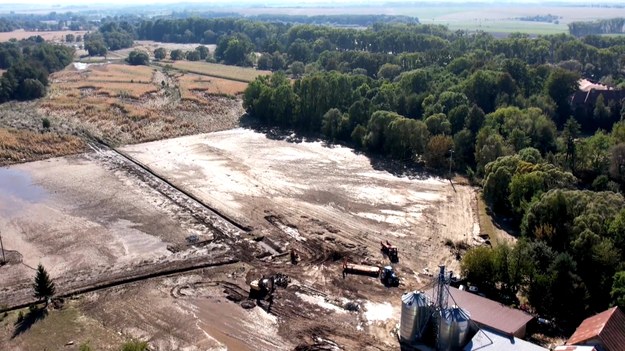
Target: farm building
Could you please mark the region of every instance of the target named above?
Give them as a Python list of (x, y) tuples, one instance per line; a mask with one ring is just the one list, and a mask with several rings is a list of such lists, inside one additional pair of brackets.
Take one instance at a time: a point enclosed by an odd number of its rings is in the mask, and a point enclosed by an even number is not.
[(527, 325), (534, 317), (523, 311), (511, 308), (500, 303), (467, 291), (460, 290), (453, 287), (449, 287), (450, 297), (456, 305), (460, 306), (470, 312), (472, 320), (477, 323), (480, 328), (486, 328), (505, 335), (521, 338), (525, 336)]
[(572, 97), (571, 103), (574, 108), (585, 107), (594, 107), (596, 102), (600, 95), (602, 95), (604, 99), (604, 103), (607, 105), (610, 101), (615, 101), (620, 102), (625, 96), (625, 90), (601, 90), (591, 89), (587, 91), (580, 90), (574, 93)]
[(625, 351), (625, 315), (618, 307), (614, 307), (584, 320), (565, 344), (569, 345), (592, 346), (596, 347), (600, 351)]
[(498, 351), (502, 350), (511, 351), (548, 351), (548, 349), (542, 347), (523, 340), (516, 337), (503, 335), (487, 329), (481, 329), (476, 333), (468, 344), (464, 347), (463, 351)]
[[(527, 324), (535, 318), (533, 316), (523, 311), (509, 307), (496, 301), (483, 297), (479, 295), (450, 286), (449, 289), (449, 305), (456, 305), (466, 310), (470, 313), (472, 321), (476, 323), (479, 328), (485, 328), (497, 333), (508, 336), (513, 336), (521, 339), (525, 336)], [(427, 293), (433, 297), (433, 289)]]

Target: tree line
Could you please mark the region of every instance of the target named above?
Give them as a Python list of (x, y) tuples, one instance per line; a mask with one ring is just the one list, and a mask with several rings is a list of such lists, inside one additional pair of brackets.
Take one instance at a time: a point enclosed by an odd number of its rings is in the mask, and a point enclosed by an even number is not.
[(0, 78), (0, 102), (5, 102), (11, 100), (29, 100), (38, 98), (45, 95), (48, 82), (48, 75), (62, 69), (73, 61), (74, 49), (67, 46), (48, 44), (38, 35), (25, 40), (0, 43), (0, 69), (7, 69)]
[(72, 12), (59, 13), (55, 12), (41, 15), (31, 14), (4, 14), (0, 19), (0, 32), (8, 32), (20, 29), (31, 31), (45, 31), (62, 30), (66, 28), (70, 30), (81, 30), (91, 28), (96, 23), (91, 21), (85, 16), (81, 14)]
[(579, 37), (589, 35), (614, 34), (620, 34), (624, 33), (625, 23), (625, 18), (614, 18), (610, 19), (604, 19), (592, 21), (580, 21), (572, 22), (568, 24), (570, 34)]

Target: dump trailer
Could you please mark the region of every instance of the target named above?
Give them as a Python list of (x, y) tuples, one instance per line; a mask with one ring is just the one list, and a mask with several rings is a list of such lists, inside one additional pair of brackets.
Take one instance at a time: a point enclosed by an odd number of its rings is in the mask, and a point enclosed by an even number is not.
[(344, 260), (343, 265), (343, 274), (355, 274), (366, 275), (376, 277), (380, 276), (380, 267), (374, 266), (365, 265), (350, 263)]
[(381, 250), (385, 255), (389, 257), (389, 258), (392, 263), (396, 263), (399, 261), (398, 256), (398, 251), (397, 247), (393, 246), (388, 240), (385, 242), (381, 241)]

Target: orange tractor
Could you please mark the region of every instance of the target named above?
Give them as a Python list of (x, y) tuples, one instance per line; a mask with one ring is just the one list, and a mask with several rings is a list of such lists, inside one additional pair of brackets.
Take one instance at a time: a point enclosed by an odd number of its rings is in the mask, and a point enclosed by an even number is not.
[(390, 259), (391, 263), (397, 263), (399, 260), (398, 255), (398, 251), (397, 247), (393, 246), (388, 240), (385, 242), (381, 241), (381, 249), (382, 253), (388, 257)]

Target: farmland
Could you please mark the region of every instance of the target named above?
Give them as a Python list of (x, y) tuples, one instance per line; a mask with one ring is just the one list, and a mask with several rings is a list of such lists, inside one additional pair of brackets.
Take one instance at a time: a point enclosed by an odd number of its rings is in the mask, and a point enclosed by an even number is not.
[[(282, 7), (269, 10), (262, 8), (240, 8), (235, 11), (245, 15), (256, 15), (269, 12), (273, 14), (312, 15), (335, 15), (344, 13), (357, 14), (379, 14), (416, 16), (421, 23), (446, 25), (452, 30), (483, 31), (493, 33), (504, 33), (519, 32), (540, 35), (547, 34), (568, 33), (567, 24), (574, 21), (589, 21), (600, 19), (619, 17), (625, 17), (625, 8), (594, 7), (569, 4), (565, 6), (559, 6), (555, 4), (541, 5), (537, 3), (525, 6), (510, 4), (486, 3), (447, 4), (443, 3), (435, 5), (431, 4), (408, 5), (352, 7), (335, 6), (331, 7)], [(551, 14), (560, 17), (558, 24), (520, 21), (519, 17), (542, 15)]]
[(170, 64), (175, 69), (187, 72), (210, 76), (244, 82), (250, 82), (260, 75), (266, 75), (272, 73), (269, 71), (264, 71), (251, 68), (246, 68), (226, 65), (202, 62), (176, 61)]
[(39, 36), (43, 37), (46, 41), (56, 41), (54, 42), (64, 41), (66, 34), (72, 34), (76, 36), (80, 35), (80, 36), (84, 35), (87, 31), (47, 31), (43, 32), (39, 31), (28, 31), (18, 30), (11, 32), (0, 32), (0, 42), (5, 42), (11, 39), (15, 39), (19, 40), (28, 38), (32, 36)]
[(86, 146), (83, 140), (75, 136), (55, 133), (39, 133), (26, 130), (20, 130), (0, 128), (0, 166), (17, 162), (22, 162), (26, 160), (32, 160), (43, 159), (59, 155), (65, 155), (77, 153), (85, 150)]
[(175, 78), (178, 84), (181, 94), (182, 99), (186, 99), (195, 101), (199, 103), (204, 103), (207, 98), (200, 98), (205, 95), (230, 96), (235, 96), (242, 93), (247, 86), (247, 83), (219, 78), (205, 76), (192, 74), (179, 74), (175, 76)]
[(188, 78), (185, 74), (170, 75), (157, 67), (139, 66), (131, 66), (119, 64), (78, 64), (52, 76), (52, 86), (46, 98), (40, 101), (37, 107), (41, 114), (47, 115), (53, 125), (70, 125), (81, 133), (105, 139), (113, 143), (132, 143), (200, 132), (205, 132), (230, 128), (234, 127), (242, 113), (241, 103), (235, 96), (245, 88), (245, 83), (220, 79), (193, 76)]

